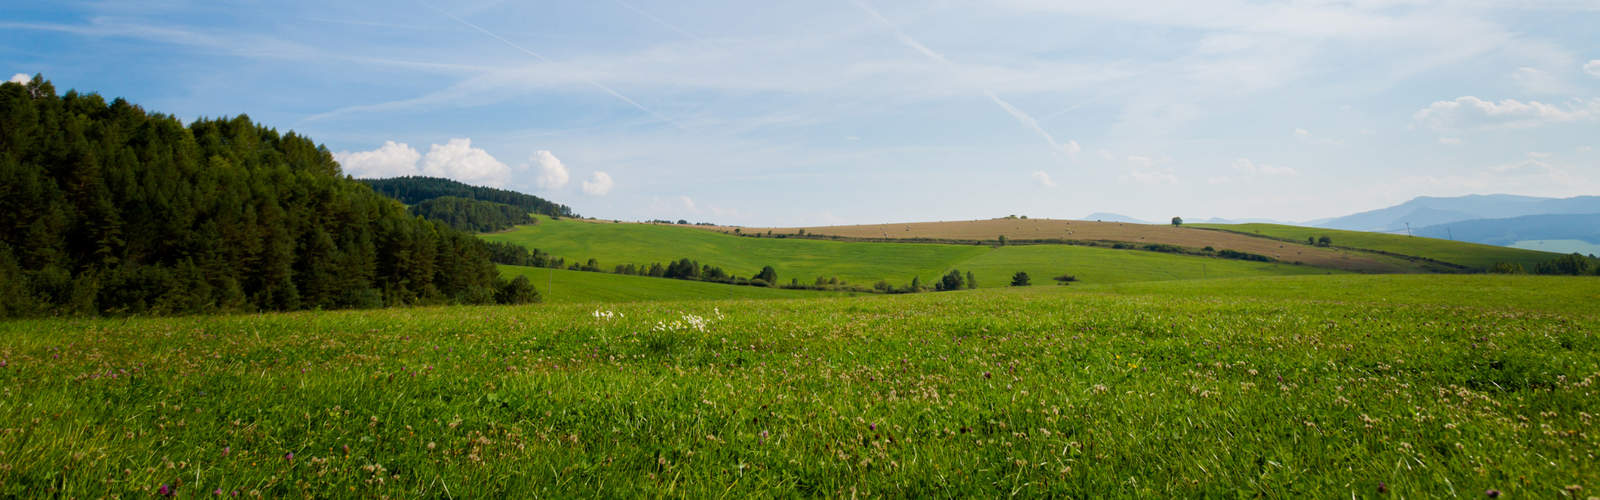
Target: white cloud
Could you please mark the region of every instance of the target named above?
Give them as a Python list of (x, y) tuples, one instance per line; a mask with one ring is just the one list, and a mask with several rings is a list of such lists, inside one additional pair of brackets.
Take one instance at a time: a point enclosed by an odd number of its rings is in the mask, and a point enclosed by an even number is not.
[(692, 199), (686, 196), (680, 196), (680, 200), (685, 208), (691, 212), (698, 213), (699, 211), (696, 206)]
[(1590, 75), (1600, 78), (1600, 60), (1592, 60), (1583, 66), (1584, 71)]
[(609, 174), (597, 171), (592, 173), (591, 180), (582, 181), (582, 191), (586, 194), (594, 196), (602, 196), (607, 194), (612, 188), (614, 183)]
[(356, 152), (343, 151), (334, 154), (335, 160), (341, 164), (345, 173), (358, 178), (380, 178), (419, 175), (416, 164), (422, 157), (421, 153), (405, 144), (392, 141), (385, 141), (384, 145), (375, 150)]
[(1304, 139), (1309, 139), (1311, 135), (1307, 130), (1299, 128), (1294, 129), (1294, 135), (1299, 138)]
[(540, 150), (529, 160), (538, 164), (539, 172), (535, 183), (542, 189), (557, 189), (566, 185), (570, 177), (567, 167), (548, 151)]
[(1059, 182), (1053, 181), (1047, 173), (1041, 170), (1042, 171), (1035, 171), (1030, 175), (1033, 180), (1046, 187), (1055, 187), (1059, 185)]
[(20, 73), (16, 74), (7, 81), (26, 85), (31, 81), (31, 77), (25, 74)]
[(1550, 153), (1534, 152), (1530, 152), (1525, 155), (1530, 158), (1548, 158), (1552, 155)]
[(1458, 145), (1462, 144), (1462, 140), (1455, 138), (1439, 138), (1438, 141), (1440, 144), (1453, 145)]
[(430, 151), (422, 160), (420, 169), (423, 175), (453, 179), (471, 184), (479, 183), (500, 188), (510, 178), (511, 168), (494, 158), (484, 150), (471, 147), (471, 140), (466, 138), (453, 138), (443, 145), (435, 144), (431, 146)]
[(1169, 170), (1165, 171), (1154, 171), (1147, 173), (1136, 170), (1130, 172), (1126, 175), (1121, 176), (1119, 179), (1125, 182), (1133, 182), (1146, 185), (1171, 184), (1176, 184), (1179, 180)]
[(1266, 164), (1257, 164), (1247, 159), (1241, 158), (1233, 162), (1233, 167), (1238, 170), (1250, 173), (1268, 175), (1298, 175), (1297, 171), (1289, 167), (1278, 167)]
[(1581, 153), (1593, 151), (1594, 148), (1593, 148), (1589, 146), (1581, 146), (1577, 148), (1576, 147), (1576, 151)]
[(1363, 128), (1358, 131), (1359, 134), (1364, 135), (1370, 135), (1375, 133), (1375, 130), (1374, 130), (1367, 128)]
[(1129, 156), (1127, 159), (1127, 165), (1131, 168), (1147, 168), (1155, 165), (1158, 162), (1148, 157), (1136, 156)]
[(1110, 160), (1114, 161), (1116, 158), (1114, 154), (1109, 151), (1105, 150), (1100, 150), (1098, 153), (1099, 156), (1106, 160)]
[(1556, 122), (1568, 122), (1589, 119), (1600, 113), (1600, 98), (1589, 101), (1576, 99), (1566, 104), (1566, 109), (1556, 105), (1531, 101), (1524, 103), (1509, 99), (1497, 103), (1481, 100), (1472, 96), (1465, 96), (1452, 101), (1441, 101), (1433, 103), (1429, 108), (1418, 111), (1414, 116), (1416, 120), (1430, 123), (1436, 129), (1459, 127), (1474, 127), (1484, 129), (1501, 128), (1528, 128)]

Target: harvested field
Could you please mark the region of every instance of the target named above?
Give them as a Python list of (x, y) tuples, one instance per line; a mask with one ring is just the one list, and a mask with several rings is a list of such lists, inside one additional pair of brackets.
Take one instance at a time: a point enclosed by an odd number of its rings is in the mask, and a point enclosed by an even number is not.
[[(931, 239), (962, 240), (996, 240), (1002, 235), (1012, 240), (1055, 239), (1119, 241), (1138, 243), (1156, 243), (1198, 248), (1210, 246), (1218, 250), (1228, 249), (1269, 256), (1285, 261), (1363, 273), (1414, 273), (1451, 271), (1446, 267), (1353, 251), (1317, 247), (1253, 237), (1241, 234), (1172, 226), (1050, 219), (993, 219), (987, 220), (953, 221), (790, 228), (741, 228), (747, 232), (772, 232), (776, 234), (794, 234), (801, 228), (808, 234), (831, 235), (853, 238), (896, 240)], [(697, 228), (722, 232), (733, 228), (716, 226), (691, 226)]]

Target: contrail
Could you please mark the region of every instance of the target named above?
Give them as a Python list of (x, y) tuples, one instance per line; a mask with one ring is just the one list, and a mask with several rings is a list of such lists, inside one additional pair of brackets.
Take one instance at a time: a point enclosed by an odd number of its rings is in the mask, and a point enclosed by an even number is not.
[(987, 95), (1009, 113), (1022, 122), (1025, 127), (1030, 128), (1047, 140), (1051, 146), (1071, 156), (1076, 155), (1082, 148), (1074, 141), (1070, 141), (1067, 145), (1062, 145), (1056, 142), (1052, 135), (1041, 128), (1036, 120), (1016, 107), (1002, 100), (992, 92), (984, 91)]
[(645, 107), (631, 99), (609, 88), (585, 75), (534, 52), (520, 46), (489, 31), (440, 9), (422, 0), (416, 1), (438, 12), (505, 43), (521, 51), (569, 72), (581, 78), (595, 86), (637, 108), (661, 119), (671, 123), (683, 129), (684, 125), (670, 118)]
[(737, 57), (727, 51), (674, 26), (628, 3), (621, 0), (615, 0), (620, 4), (670, 29), (707, 47), (722, 53), (731, 57)]
[[(984, 90), (984, 93), (1003, 109), (1021, 122), (1024, 127), (1031, 128), (1047, 140), (1052, 148), (1072, 156), (1082, 150), (1074, 140), (1064, 146), (1056, 142), (1051, 135), (1042, 129), (1036, 120), (1026, 113), (1001, 99), (991, 91)], [(893, 23), (884, 17), (863, 0), (853, 0), (857, 5), (877, 19), (890, 27), (899, 41), (931, 58), (950, 66), (959, 73), (961, 68), (948, 60), (942, 55), (932, 50), (908, 36)]]

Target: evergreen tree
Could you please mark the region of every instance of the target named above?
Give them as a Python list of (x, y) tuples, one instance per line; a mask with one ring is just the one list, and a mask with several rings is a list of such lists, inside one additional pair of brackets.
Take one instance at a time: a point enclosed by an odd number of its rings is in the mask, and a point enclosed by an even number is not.
[(968, 271), (966, 274), (966, 285), (968, 289), (974, 289), (978, 288), (978, 283), (976, 278), (972, 271)]
[(1031, 278), (1025, 271), (1018, 271), (1013, 277), (1010, 286), (1031, 286)]

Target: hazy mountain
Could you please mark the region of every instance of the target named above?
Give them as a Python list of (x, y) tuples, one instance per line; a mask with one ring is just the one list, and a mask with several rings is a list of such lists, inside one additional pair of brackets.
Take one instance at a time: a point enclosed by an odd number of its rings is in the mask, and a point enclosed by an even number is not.
[(1600, 213), (1600, 196), (1584, 196), (1562, 199), (1497, 194), (1493, 195), (1474, 195), (1447, 198), (1419, 197), (1396, 206), (1332, 219), (1315, 227), (1364, 231), (1387, 231), (1404, 230), (1408, 221), (1412, 228), (1476, 219), (1501, 219), (1531, 215)]
[(1145, 224), (1151, 224), (1153, 223), (1118, 214), (1111, 213), (1095, 212), (1079, 220), (1132, 223)]
[(1522, 240), (1581, 240), (1589, 243), (1600, 244), (1600, 214), (1547, 214), (1498, 219), (1477, 219), (1460, 221), (1414, 229), (1414, 235), (1443, 239), (1449, 239), (1494, 245), (1508, 246)]

